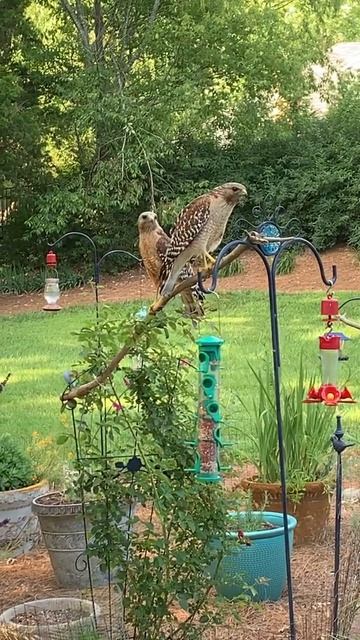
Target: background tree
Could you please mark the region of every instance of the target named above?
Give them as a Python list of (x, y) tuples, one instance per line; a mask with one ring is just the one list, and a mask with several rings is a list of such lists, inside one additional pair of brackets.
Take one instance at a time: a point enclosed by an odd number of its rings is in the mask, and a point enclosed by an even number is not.
[[(102, 250), (116, 246), (134, 249), (137, 213), (155, 205), (166, 227), (182, 205), (210, 186), (235, 178), (246, 183), (251, 194), (247, 217), (253, 205), (267, 195), (287, 206), (304, 221), (304, 230), (323, 246), (352, 235), (352, 223), (336, 224), (336, 232), (318, 237), (319, 217), (317, 198), (324, 195), (323, 180), (330, 167), (326, 162), (321, 173), (315, 161), (327, 154), (324, 145), (334, 149), (331, 168), (337, 173), (336, 163), (342, 159), (343, 149), (335, 150), (340, 141), (334, 129), (335, 113), (350, 97), (349, 92), (339, 101), (338, 94), (332, 94), (333, 111), (320, 124), (309, 108), (309, 97), (314, 89), (311, 64), (323, 61), (325, 52), (337, 39), (346, 37), (346, 16), (350, 10), (353, 22), (360, 19), (355, 3), (301, 0), (287, 2), (264, 0), (205, 0), (198, 4), (190, 0), (130, 0), (120, 5), (113, 0), (34, 0), (28, 5), (18, 2), (18, 9), (39, 43), (28, 67), (36, 78), (36, 113), (40, 115), (34, 148), (46, 149), (51, 161), (45, 192), (28, 173), (34, 194), (31, 211), (26, 214), (27, 238), (30, 243), (80, 227), (94, 236)], [(331, 203), (324, 210), (330, 209), (340, 192), (340, 183), (335, 181)], [(352, 91), (352, 106), (357, 100), (357, 92)], [(358, 195), (356, 182), (352, 187), (356, 200)], [(18, 53), (24, 41), (15, 45)]]

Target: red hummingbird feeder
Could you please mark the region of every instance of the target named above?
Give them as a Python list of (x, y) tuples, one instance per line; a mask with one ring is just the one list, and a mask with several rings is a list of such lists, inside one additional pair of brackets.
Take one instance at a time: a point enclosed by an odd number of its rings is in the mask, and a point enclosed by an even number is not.
[(338, 320), (339, 306), (338, 301), (330, 296), (321, 302), (321, 314), (329, 327), (330, 331), (319, 337), (319, 342), (322, 377), (322, 384), (317, 390), (314, 386), (310, 389), (304, 402), (309, 403), (317, 403), (321, 402), (329, 406), (335, 406), (339, 403), (349, 402), (351, 403), (355, 402), (348, 388), (346, 386), (340, 389), (338, 381), (341, 362), (349, 358), (342, 353), (344, 342), (350, 339), (341, 333), (336, 333), (331, 331), (333, 321)]
[(46, 265), (46, 273), (44, 293), (44, 297), (46, 301), (46, 305), (42, 309), (46, 311), (58, 311), (62, 308), (57, 304), (60, 297), (60, 293), (59, 280), (57, 270), (57, 258), (56, 253), (50, 250), (46, 255), (45, 261)]

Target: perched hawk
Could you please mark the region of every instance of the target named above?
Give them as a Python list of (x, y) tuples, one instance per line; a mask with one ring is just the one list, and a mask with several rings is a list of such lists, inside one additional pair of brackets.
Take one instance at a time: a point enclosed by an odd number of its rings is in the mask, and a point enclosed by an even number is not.
[[(147, 274), (158, 290), (160, 279), (160, 274), (164, 261), (167, 250), (170, 244), (170, 239), (158, 222), (156, 214), (150, 211), (140, 214), (138, 219), (139, 241), (139, 251), (145, 267)], [(186, 310), (187, 315), (196, 318), (204, 315), (202, 303), (204, 296), (195, 284), (194, 286), (181, 292), (181, 297)], [(185, 279), (194, 275), (194, 272), (190, 264), (183, 267), (178, 276), (180, 281)]]
[(160, 294), (166, 296), (171, 293), (185, 264), (197, 258), (202, 258), (205, 270), (214, 262), (214, 258), (209, 254), (218, 247), (222, 240), (228, 220), (235, 206), (239, 203), (243, 204), (247, 195), (247, 189), (240, 183), (226, 183), (197, 198), (184, 208), (177, 219), (171, 233), (171, 240), (167, 250), (160, 276)]

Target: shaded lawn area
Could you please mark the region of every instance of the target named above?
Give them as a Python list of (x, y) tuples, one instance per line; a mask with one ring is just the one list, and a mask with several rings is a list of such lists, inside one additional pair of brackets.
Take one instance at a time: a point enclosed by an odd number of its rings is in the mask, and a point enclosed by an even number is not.
[[(0, 353), (0, 380), (10, 371), (12, 375), (4, 393), (0, 394), (0, 432), (7, 431), (29, 443), (32, 432), (56, 436), (63, 431), (59, 397), (65, 386), (63, 375), (79, 358), (79, 349), (75, 332), (85, 325), (95, 321), (94, 307), (83, 307), (64, 310), (56, 314), (32, 313), (10, 317), (1, 316)], [(219, 334), (225, 339), (221, 377), (221, 402), (225, 420), (224, 435), (231, 439), (240, 458), (245, 457), (249, 445), (245, 435), (251, 428), (250, 420), (242, 408), (237, 396), (250, 405), (256, 391), (254, 382), (248, 363), (260, 370), (272, 361), (267, 295), (260, 292), (245, 292), (222, 295), (218, 300), (214, 296), (209, 297), (207, 319), (200, 327), (201, 334)], [(304, 353), (304, 364), (310, 374), (320, 374), (317, 337), (324, 330), (319, 314), (321, 294), (280, 294), (278, 301), (282, 350), (282, 381), (296, 383), (300, 353)], [(338, 324), (337, 329), (354, 339), (346, 345), (350, 361), (342, 367), (342, 383), (349, 379), (349, 386), (355, 397), (360, 398), (360, 332)], [(347, 434), (360, 441), (360, 409), (358, 404), (341, 408)], [(140, 303), (108, 305), (116, 317), (138, 310)], [(350, 294), (337, 295), (341, 301), (349, 298)], [(195, 362), (197, 354), (195, 344), (192, 348)], [(355, 304), (351, 316), (358, 316)], [(194, 391), (194, 410), (196, 410), (196, 391)], [(200, 333), (194, 330), (195, 338)]]

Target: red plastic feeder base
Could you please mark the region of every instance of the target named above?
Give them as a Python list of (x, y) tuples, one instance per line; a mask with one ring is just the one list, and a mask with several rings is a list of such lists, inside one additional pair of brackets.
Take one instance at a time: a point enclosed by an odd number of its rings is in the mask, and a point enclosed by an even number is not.
[(328, 384), (326, 385), (322, 385), (317, 391), (314, 387), (309, 390), (307, 397), (304, 401), (306, 403), (323, 403), (328, 406), (335, 406), (340, 403), (346, 403), (344, 402), (353, 403), (357, 402), (353, 398), (350, 392), (346, 387), (342, 390), (338, 389), (335, 385)]

